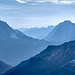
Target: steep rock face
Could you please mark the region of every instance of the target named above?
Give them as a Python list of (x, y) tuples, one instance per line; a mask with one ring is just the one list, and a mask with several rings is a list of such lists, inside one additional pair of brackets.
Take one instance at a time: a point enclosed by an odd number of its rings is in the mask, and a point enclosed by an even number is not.
[(10, 70), (4, 74), (2, 75), (74, 75), (75, 73), (75, 60), (74, 62), (75, 58), (75, 41), (70, 41), (72, 42), (65, 43), (61, 45), (57, 46), (49, 46), (43, 51), (39, 54), (33, 57), (26, 61), (21, 62), (19, 65), (14, 68)]
[(25, 59), (27, 59), (31, 57), (32, 56), (33, 56), (38, 53), (49, 45), (49, 42), (47, 42), (43, 40), (34, 39), (25, 35), (21, 32), (17, 30), (13, 30), (6, 22), (0, 21), (0, 59), (7, 63), (12, 65), (16, 65), (17, 64)]
[(8, 70), (12, 68), (13, 67), (7, 64), (2, 61), (0, 61), (0, 74), (4, 73)]
[(58, 24), (45, 38), (45, 40), (50, 41), (54, 42), (52, 43), (55, 44), (62, 44), (62, 43), (70, 41), (75, 40), (75, 34), (74, 36), (75, 30), (75, 24), (71, 22), (66, 20), (66, 21), (63, 22)]

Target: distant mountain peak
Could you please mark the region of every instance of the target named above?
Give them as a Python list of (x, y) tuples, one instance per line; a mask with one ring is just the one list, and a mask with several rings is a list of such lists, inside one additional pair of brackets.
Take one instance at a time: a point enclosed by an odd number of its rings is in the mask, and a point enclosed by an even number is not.
[(7, 24), (7, 26), (9, 25), (5, 22), (0, 20), (0, 26), (6, 26)]
[[(26, 28), (17, 29), (26, 35), (30, 37), (37, 38), (38, 39), (42, 39), (47, 36), (49, 32), (51, 32), (54, 28), (56, 26), (50, 26), (46, 27), (42, 27), (38, 28), (38, 27), (26, 29)], [(39, 33), (40, 33), (40, 34), (39, 35)]]
[(65, 20), (64, 23), (73, 23), (69, 20)]
[(10, 35), (12, 33), (13, 33), (14, 30), (5, 22), (0, 20), (0, 34), (2, 37)]
[(75, 40), (75, 34), (74, 36), (75, 30), (75, 23), (70, 22), (72, 21), (66, 20), (65, 21), (60, 23), (45, 37), (46, 42), (47, 41), (52, 41), (54, 45), (55, 44), (62, 44), (62, 43), (70, 41)]
[(75, 23), (73, 23), (69, 20), (66, 20), (62, 22), (57, 25), (61, 24), (64, 25), (62, 24), (67, 25), (71, 25)]
[(9, 29), (13, 29), (5, 22), (0, 20), (0, 30), (6, 29), (4, 30)]

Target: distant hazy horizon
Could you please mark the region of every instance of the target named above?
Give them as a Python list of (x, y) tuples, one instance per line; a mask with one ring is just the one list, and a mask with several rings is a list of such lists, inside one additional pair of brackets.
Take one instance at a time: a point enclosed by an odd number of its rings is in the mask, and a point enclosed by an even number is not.
[[(54, 26), (54, 27), (58, 25), (60, 23), (66, 21), (66, 20), (65, 20), (59, 22), (55, 25), (52, 25), (40, 26), (39, 27), (37, 26), (25, 27), (26, 26), (22, 27), (23, 26), (17, 27), (13, 26), (8, 23), (9, 22), (4, 21), (5, 22), (11, 27), (14, 29), (18, 29), (25, 28), (23, 29), (27, 28), (25, 29), (36, 28), (46, 28), (50, 26)], [(70, 20), (67, 20), (68, 21), (70, 21), (73, 23), (75, 23), (75, 22), (74, 22)], [(4, 20), (0, 20), (2, 21)]]
[(65, 20), (69, 20), (73, 22), (74, 24), (75, 22), (75, 16), (74, 18), (75, 10), (75, 1), (73, 0), (34, 0), (36, 1), (32, 0), (10, 0), (4, 1), (6, 0), (0, 0), (0, 20), (5, 21), (12, 27), (15, 28), (26, 28), (41, 27), (46, 27), (51, 25), (55, 25), (54, 26)]

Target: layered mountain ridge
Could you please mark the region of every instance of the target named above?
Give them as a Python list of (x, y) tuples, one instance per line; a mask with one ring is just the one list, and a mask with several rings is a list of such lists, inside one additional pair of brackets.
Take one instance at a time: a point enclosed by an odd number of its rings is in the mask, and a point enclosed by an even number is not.
[(55, 26), (48, 26), (47, 28), (41, 27), (43, 28), (36, 28), (38, 27), (32, 28), (27, 29), (25, 28), (21, 28), (17, 30), (19, 30), (25, 34), (25, 35), (35, 38), (39, 39), (43, 39), (45, 37), (53, 30)]
[(75, 75), (75, 41), (69, 41), (71, 42), (67, 42), (61, 45), (55, 46), (49, 46), (43, 51), (39, 54), (33, 57), (26, 61), (21, 62), (19, 65), (14, 68), (10, 70), (4, 74), (2, 75), (32, 75), (30, 74), (35, 75)]
[(45, 37), (46, 42), (47, 41), (52, 41), (54, 45), (55, 44), (59, 45), (65, 42), (68, 42), (72, 40), (75, 40), (75, 34), (74, 36), (75, 30), (75, 23), (70, 22), (72, 21), (66, 20), (65, 21), (60, 23)]
[(30, 37), (27, 36), (21, 32), (17, 30), (12, 29), (6, 22), (0, 21), (0, 59), (9, 64), (14, 65), (15, 65), (22, 61), (31, 57), (32, 56), (33, 56), (38, 53), (49, 45), (49, 42), (47, 42), (43, 40), (34, 39)]
[(0, 74), (4, 73), (10, 69), (13, 67), (7, 64), (2, 61), (0, 61)]

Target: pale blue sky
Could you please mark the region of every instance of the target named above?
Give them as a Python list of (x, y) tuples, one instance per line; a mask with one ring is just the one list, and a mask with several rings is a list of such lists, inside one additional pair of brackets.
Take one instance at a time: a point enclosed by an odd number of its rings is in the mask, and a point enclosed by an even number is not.
[(56, 25), (60, 22), (66, 20), (70, 20), (75, 23), (75, 1), (73, 0), (69, 1), (71, 0), (64, 0), (66, 1), (62, 0), (61, 1), (59, 0), (60, 1), (56, 0), (0, 0), (0, 19), (7, 22), (11, 27), (16, 28), (21, 28), (25, 27), (23, 28), (38, 27), (47, 27), (49, 25)]

